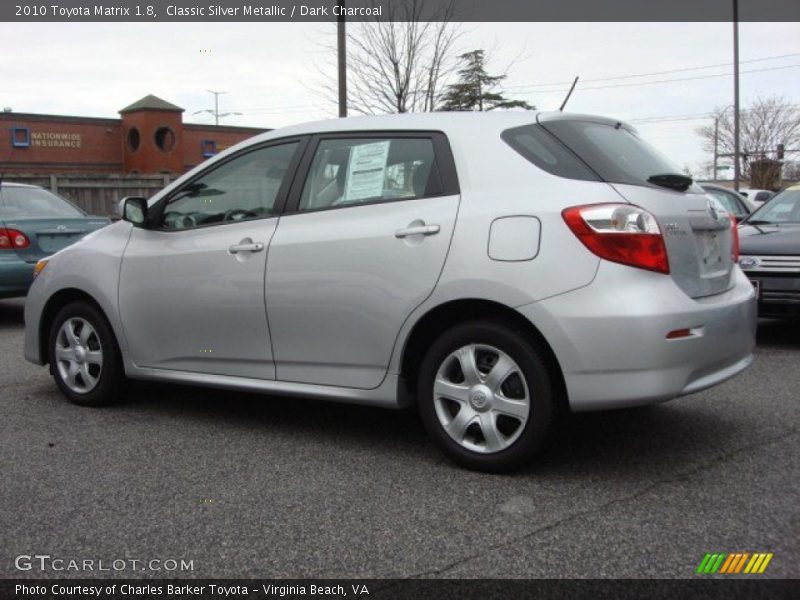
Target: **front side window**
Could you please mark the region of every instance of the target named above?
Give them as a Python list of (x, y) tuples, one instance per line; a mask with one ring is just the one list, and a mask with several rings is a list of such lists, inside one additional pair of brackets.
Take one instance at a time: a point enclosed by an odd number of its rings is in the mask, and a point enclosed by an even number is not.
[(324, 140), (319, 143), (302, 192), (299, 210), (305, 211), (386, 201), (418, 198), (442, 193), (442, 186), (435, 160), (433, 141), (428, 138), (369, 138)]
[(276, 200), (298, 146), (297, 141), (253, 151), (229, 161), (186, 186), (169, 200), (161, 217), (160, 227), (167, 229), (184, 229), (268, 217), (276, 214)]

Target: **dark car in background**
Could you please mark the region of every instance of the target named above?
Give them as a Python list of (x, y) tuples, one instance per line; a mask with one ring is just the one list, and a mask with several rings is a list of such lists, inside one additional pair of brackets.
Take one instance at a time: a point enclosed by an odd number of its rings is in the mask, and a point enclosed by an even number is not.
[(788, 188), (775, 196), (758, 209), (739, 227), (740, 243), (740, 266), (758, 291), (758, 313), (760, 317), (781, 318), (800, 318), (800, 184)]
[(744, 197), (733, 190), (724, 187), (719, 185), (707, 183), (700, 183), (701, 187), (711, 196), (717, 200), (724, 207), (727, 212), (735, 217), (737, 221), (741, 221), (750, 215), (751, 209)]
[(108, 218), (90, 216), (69, 201), (41, 187), (0, 181), (0, 298), (25, 296), (32, 281), (35, 266), (38, 260), (74, 243), (89, 233), (105, 226), (110, 222)]

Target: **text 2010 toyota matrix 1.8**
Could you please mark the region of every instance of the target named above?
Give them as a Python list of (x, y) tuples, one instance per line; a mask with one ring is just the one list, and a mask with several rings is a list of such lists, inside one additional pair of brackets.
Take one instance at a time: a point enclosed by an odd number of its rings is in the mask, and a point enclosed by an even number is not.
[(558, 408), (586, 411), (660, 402), (713, 386), (743, 371), (752, 361), (756, 322), (754, 289), (736, 264), (737, 240), (732, 218), (624, 123), (600, 117), (519, 111), (494, 114), (441, 113), (332, 120), (271, 131), (229, 149), (185, 175), (151, 199), (125, 198), (122, 220), (39, 263), (25, 308), (27, 360), (49, 365), (58, 386), (69, 399), (84, 406), (109, 403), (121, 393), (128, 377), (361, 403), (392, 408), (415, 404), (433, 441), (450, 459), (470, 468), (494, 472), (518, 466), (542, 446)]

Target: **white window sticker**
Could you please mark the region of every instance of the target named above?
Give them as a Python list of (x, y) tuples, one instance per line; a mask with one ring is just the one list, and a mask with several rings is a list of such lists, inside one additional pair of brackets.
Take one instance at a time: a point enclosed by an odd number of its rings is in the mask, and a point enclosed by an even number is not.
[(344, 197), (345, 202), (355, 201), (370, 198), (382, 198), (390, 144), (390, 140), (360, 145), (352, 147), (348, 168)]

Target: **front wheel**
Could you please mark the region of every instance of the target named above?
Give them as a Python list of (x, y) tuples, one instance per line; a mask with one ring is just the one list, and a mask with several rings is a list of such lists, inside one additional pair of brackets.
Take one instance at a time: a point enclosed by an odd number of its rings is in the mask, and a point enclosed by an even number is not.
[(125, 377), (117, 343), (111, 327), (100, 310), (88, 302), (76, 301), (62, 308), (55, 317), (49, 335), (49, 359), (52, 373), (57, 385), (65, 396), (76, 404), (86, 406), (100, 406), (110, 404), (119, 396)]
[(553, 411), (553, 386), (540, 351), (518, 332), (504, 323), (474, 322), (459, 325), (444, 333), (430, 348), (423, 361), (418, 380), (418, 404), (421, 417), (429, 434), (445, 455), (466, 468), (489, 472), (507, 471), (520, 466), (532, 457), (543, 443), (549, 430)]

